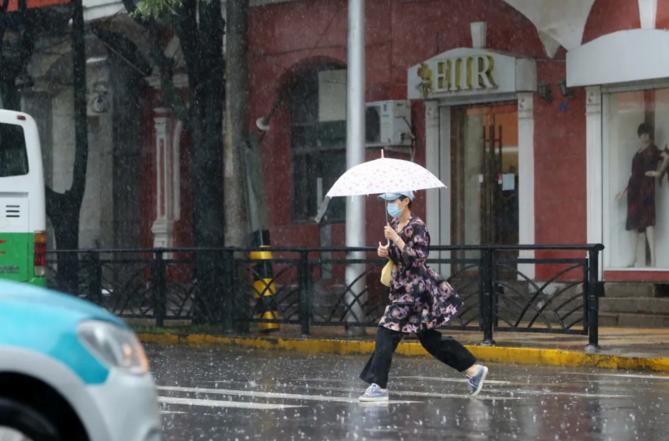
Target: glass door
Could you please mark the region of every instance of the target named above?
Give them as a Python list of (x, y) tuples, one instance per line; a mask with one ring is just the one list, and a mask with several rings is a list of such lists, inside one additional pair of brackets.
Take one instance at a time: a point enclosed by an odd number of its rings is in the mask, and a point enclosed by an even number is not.
[[(453, 107), (451, 113), (451, 175), (452, 213), (451, 236), (453, 245), (501, 244), (518, 244), (518, 129), (517, 106), (515, 102), (506, 103), (462, 106)], [(466, 253), (460, 257), (476, 258), (478, 253)]]

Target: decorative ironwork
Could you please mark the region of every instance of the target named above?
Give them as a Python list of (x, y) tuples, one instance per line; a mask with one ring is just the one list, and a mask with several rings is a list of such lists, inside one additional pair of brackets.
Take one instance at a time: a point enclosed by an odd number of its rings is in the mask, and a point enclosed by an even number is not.
[[(387, 303), (387, 289), (377, 281), (384, 261), (376, 257), (372, 248), (274, 248), (272, 258), (262, 261), (263, 266), (248, 256), (251, 250), (229, 249), (176, 249), (49, 251), (49, 285), (58, 289), (56, 254), (62, 252), (76, 253), (79, 259), (79, 290), (76, 295), (100, 305), (119, 316), (161, 326), (167, 321), (220, 323), (227, 330), (246, 330), (263, 323), (283, 323), (300, 324), (303, 334), (308, 334), (311, 326), (375, 326)], [(597, 322), (599, 283), (597, 267), (601, 245), (537, 245), (533, 246), (493, 246), (433, 247), (434, 254), (449, 256), (428, 260), (429, 264), (443, 273), (464, 299), (464, 305), (451, 328), (483, 330), (484, 342), (493, 343), (493, 332), (507, 330), (582, 334), (589, 336), (590, 344), (597, 345)], [(198, 275), (196, 269), (196, 253), (209, 253), (217, 264)], [(199, 293), (199, 281), (209, 277), (217, 281), (215, 293)], [(346, 266), (361, 264), (364, 268), (349, 285), (345, 283)], [(368, 252), (366, 259), (351, 259), (346, 256), (355, 250)], [(538, 253), (539, 257), (516, 257), (520, 251)], [(264, 330), (277, 328), (265, 325)]]

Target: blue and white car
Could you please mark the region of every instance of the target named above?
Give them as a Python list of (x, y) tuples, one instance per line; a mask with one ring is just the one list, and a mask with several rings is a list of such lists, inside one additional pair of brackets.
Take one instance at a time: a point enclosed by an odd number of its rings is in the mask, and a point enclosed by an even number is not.
[(0, 428), (0, 441), (16, 440), (53, 441), (160, 441), (160, 416), (155, 385), (149, 370), (146, 355), (135, 335), (122, 320), (94, 305), (76, 298), (38, 287), (0, 280)]

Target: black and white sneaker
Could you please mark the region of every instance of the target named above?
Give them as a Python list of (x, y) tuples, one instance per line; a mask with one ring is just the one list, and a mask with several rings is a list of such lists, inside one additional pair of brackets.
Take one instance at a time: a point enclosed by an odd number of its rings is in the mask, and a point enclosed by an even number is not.
[(485, 380), (488, 373), (488, 369), (485, 365), (481, 365), (477, 373), (474, 375), (468, 378), (468, 384), (470, 391), (470, 396), (476, 396), (481, 390), (483, 386)]
[(366, 390), (363, 395), (359, 396), (359, 401), (364, 402), (387, 402), (389, 398), (389, 394), (388, 389), (384, 389), (379, 386), (375, 383), (372, 383)]

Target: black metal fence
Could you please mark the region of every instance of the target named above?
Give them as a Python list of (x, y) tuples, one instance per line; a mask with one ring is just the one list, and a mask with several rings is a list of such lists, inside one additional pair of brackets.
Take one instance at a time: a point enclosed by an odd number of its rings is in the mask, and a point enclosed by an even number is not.
[[(347, 328), (375, 325), (384, 310), (387, 300), (387, 289), (378, 282), (384, 260), (378, 258), (372, 248), (327, 248), (211, 249), (176, 248), (166, 249), (127, 250), (123, 249), (60, 251), (49, 252), (49, 286), (62, 290), (57, 278), (58, 253), (75, 253), (78, 259), (76, 295), (89, 300), (124, 318), (141, 318), (160, 326), (176, 321), (190, 323), (217, 323), (227, 330), (272, 330), (284, 323), (299, 324), (304, 335), (309, 334), (312, 326), (343, 326)], [(598, 298), (601, 288), (597, 268), (602, 245), (534, 245), (530, 246), (444, 246), (431, 248), (429, 265), (445, 276), (464, 298), (464, 306), (451, 324), (452, 328), (483, 331), (483, 343), (493, 344), (495, 331), (524, 331), (579, 334), (587, 335), (589, 344), (598, 345)], [(207, 272), (197, 273), (195, 262), (206, 256), (211, 263)]]

